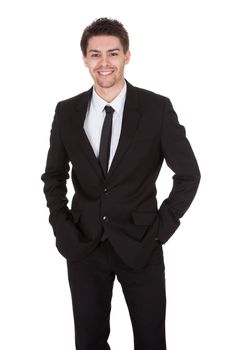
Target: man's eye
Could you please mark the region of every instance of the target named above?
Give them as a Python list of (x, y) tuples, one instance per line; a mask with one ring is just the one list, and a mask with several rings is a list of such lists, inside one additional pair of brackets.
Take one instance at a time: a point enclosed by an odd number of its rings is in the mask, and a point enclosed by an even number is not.
[(98, 54), (92, 54), (91, 57), (98, 57), (100, 55)]
[(112, 56), (117, 56), (119, 54), (117, 53), (112, 53)]

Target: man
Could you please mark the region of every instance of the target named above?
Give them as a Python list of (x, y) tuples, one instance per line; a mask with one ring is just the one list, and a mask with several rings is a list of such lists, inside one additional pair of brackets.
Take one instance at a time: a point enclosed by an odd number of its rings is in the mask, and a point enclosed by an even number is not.
[[(129, 311), (133, 329), (135, 350), (166, 350), (165, 329), (165, 314), (166, 302), (164, 265), (162, 244), (165, 244), (179, 226), (181, 218), (190, 205), (196, 193), (200, 179), (200, 174), (197, 162), (185, 133), (184, 127), (179, 124), (177, 116), (169, 99), (144, 89), (132, 86), (124, 77), (124, 67), (130, 61), (129, 41), (127, 32), (119, 21), (101, 17), (85, 29), (81, 39), (81, 47), (84, 63), (93, 78), (94, 84), (89, 90), (57, 104), (51, 131), (49, 148), (45, 172), (41, 177), (44, 182), (44, 191), (50, 211), (49, 221), (53, 228), (59, 252), (66, 258), (73, 309), (75, 329), (76, 350), (101, 350), (110, 349), (108, 342), (112, 291), (115, 275), (121, 284)], [(164, 159), (174, 173), (172, 190), (158, 210), (157, 205), (155, 184)], [(70, 161), (72, 165), (71, 176), (75, 191), (70, 210), (68, 207), (66, 181), (69, 177)]]

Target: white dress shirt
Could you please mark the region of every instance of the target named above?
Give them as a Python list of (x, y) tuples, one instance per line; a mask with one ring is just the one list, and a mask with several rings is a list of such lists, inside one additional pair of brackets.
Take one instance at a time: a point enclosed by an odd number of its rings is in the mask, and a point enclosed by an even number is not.
[(93, 86), (93, 92), (91, 100), (88, 107), (84, 123), (84, 129), (91, 145), (97, 158), (98, 158), (102, 128), (106, 113), (104, 109), (105, 105), (111, 106), (115, 110), (113, 114), (112, 125), (112, 131), (108, 169), (109, 170), (112, 161), (119, 141), (121, 130), (123, 114), (124, 107), (127, 87), (125, 82), (124, 86), (118, 96), (110, 103), (107, 102), (98, 95)]

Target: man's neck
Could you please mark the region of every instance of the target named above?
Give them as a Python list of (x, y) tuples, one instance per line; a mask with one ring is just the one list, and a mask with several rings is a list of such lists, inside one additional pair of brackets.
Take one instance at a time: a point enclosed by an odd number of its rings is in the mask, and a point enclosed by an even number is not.
[(107, 102), (110, 103), (119, 95), (121, 91), (124, 86), (125, 82), (124, 78), (120, 83), (115, 86), (114, 86), (110, 88), (102, 88), (98, 86), (94, 85), (95, 92), (103, 99)]

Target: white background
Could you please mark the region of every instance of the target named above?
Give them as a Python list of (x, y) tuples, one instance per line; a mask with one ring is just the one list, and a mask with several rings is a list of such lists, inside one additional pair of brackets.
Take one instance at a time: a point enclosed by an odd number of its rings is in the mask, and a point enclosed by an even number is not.
[[(106, 16), (118, 19), (124, 24), (130, 35), (131, 63), (126, 67), (125, 77), (132, 84), (170, 97), (181, 124), (185, 125), (187, 134), (200, 165), (202, 178), (198, 193), (191, 207), (182, 220), (180, 227), (164, 247), (167, 293), (167, 318), (166, 329), (168, 350), (233, 349), (232, 330), (233, 319), (232, 254), (232, 148), (232, 50), (232, 13), (229, 1), (147, 1), (137, 3), (122, 1), (73, 1), (69, 0), (9, 1), (1, 2), (0, 14), (1, 50), (0, 79), (1, 95), (1, 230), (0, 263), (1, 288), (0, 293), (1, 349), (48, 350), (75, 350), (72, 309), (65, 261), (56, 249), (52, 228), (48, 222), (48, 214), (40, 176), (44, 171), (49, 141), (50, 129), (56, 104), (60, 100), (73, 96), (91, 87), (92, 80), (82, 62), (79, 42), (83, 29), (96, 18)], [(112, 303), (110, 344), (112, 350), (133, 350), (133, 335), (127, 307), (119, 283), (115, 280)], [(171, 172), (164, 166), (158, 181), (159, 203), (167, 196), (171, 188)], [(69, 181), (69, 198), (73, 192)]]

